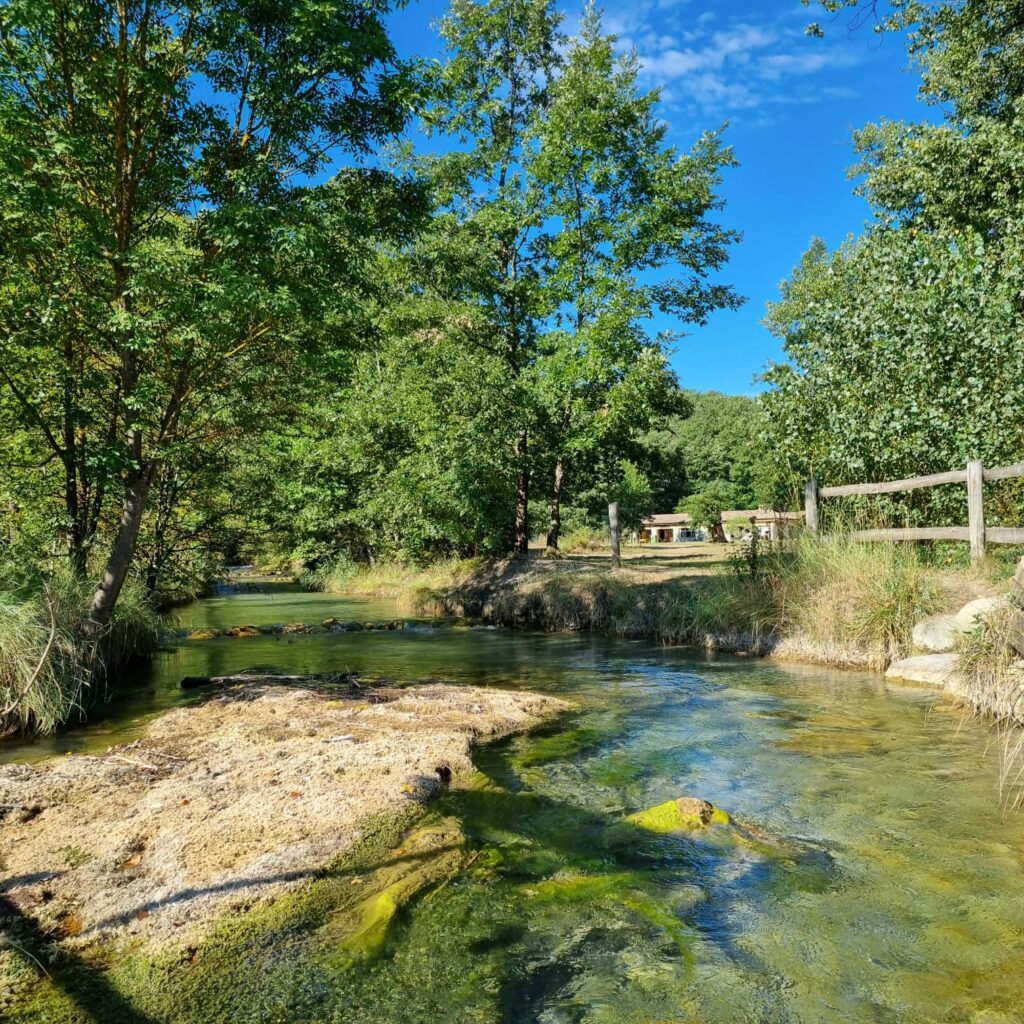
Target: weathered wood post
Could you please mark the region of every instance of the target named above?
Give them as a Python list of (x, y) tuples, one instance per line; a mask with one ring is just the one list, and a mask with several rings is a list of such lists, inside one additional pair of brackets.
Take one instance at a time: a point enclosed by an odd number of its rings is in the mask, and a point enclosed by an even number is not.
[(611, 541), (611, 567), (614, 571), (620, 568), (620, 536), (618, 514), (618, 502), (610, 502), (608, 508), (608, 513)]
[(818, 486), (813, 474), (805, 486), (805, 523), (808, 530), (813, 533), (817, 533), (819, 528), (818, 513)]
[(986, 542), (983, 495), (984, 473), (982, 460), (972, 460), (967, 465), (968, 511), (970, 546), (972, 562), (984, 558)]

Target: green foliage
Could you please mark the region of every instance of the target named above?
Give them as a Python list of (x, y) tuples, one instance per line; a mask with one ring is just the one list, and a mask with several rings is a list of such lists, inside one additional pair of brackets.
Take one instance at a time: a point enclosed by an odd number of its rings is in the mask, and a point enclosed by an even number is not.
[(776, 445), (765, 440), (768, 424), (762, 400), (745, 396), (725, 395), (715, 391), (701, 392), (686, 391), (683, 395), (691, 410), (686, 417), (671, 417), (658, 429), (649, 433), (644, 442), (648, 450), (657, 453), (658, 463), (652, 470), (657, 508), (661, 511), (682, 507), (681, 499), (724, 484), (729, 487), (731, 494), (723, 508), (795, 508), (797, 499), (791, 473)]
[(537, 366), (547, 439), (554, 460), (551, 547), (557, 547), (559, 503), (570, 473), (576, 486), (596, 486), (608, 493), (625, 484), (617, 470), (624, 456), (637, 463), (645, 454), (637, 439), (665, 414), (682, 411), (683, 404), (665, 360), (671, 336), (648, 337), (644, 326), (655, 310), (672, 314), (680, 324), (703, 324), (713, 309), (740, 305), (732, 289), (706, 280), (724, 265), (728, 247), (738, 237), (709, 219), (722, 204), (716, 193), (723, 169), (736, 163), (718, 133), (705, 134), (687, 155), (665, 144), (666, 125), (656, 115), (657, 94), (639, 90), (637, 58), (617, 56), (614, 37), (602, 34), (599, 15), (591, 6), (585, 13), (579, 37), (570, 41), (565, 63), (551, 85), (549, 106), (535, 130), (537, 151), (526, 167), (545, 201), (545, 221), (537, 243), (544, 270), (542, 292), (550, 308)]
[[(774, 444), (797, 466), (828, 483), (889, 479), (961, 467), (972, 457), (996, 465), (1020, 461), (1024, 438), (1018, 410), (1024, 397), (1024, 339), (1020, 309), (1024, 222), (1020, 203), (1019, 168), (1024, 158), (1020, 61), (1021, 9), (1013, 3), (892, 4), (902, 19), (914, 26), (909, 49), (923, 73), (922, 96), (947, 108), (944, 123), (880, 123), (858, 132), (860, 189), (877, 210), (874, 224), (831, 255), (816, 241), (770, 310), (766, 323), (783, 341), (788, 363), (771, 367), (765, 377), (774, 387), (766, 398)], [(901, 520), (954, 524), (967, 521), (962, 489), (935, 489), (872, 504), (878, 512)], [(990, 520), (1019, 522), (1024, 506), (1019, 487), (993, 488)]]
[(639, 90), (635, 60), (619, 57), (592, 10), (578, 38), (566, 41), (550, 0), (458, 0), (441, 26), (446, 58), (432, 70), (423, 127), (451, 148), (445, 153), (417, 156), (407, 146), (397, 156), (429, 189), (434, 212), (413, 237), (376, 251), (371, 302), (363, 304), (365, 347), (338, 376), (322, 378), (299, 418), (239, 461), (239, 487), (263, 524), (261, 543), (311, 563), (340, 556), (363, 563), (379, 559), (424, 563), (436, 558), (521, 552), (538, 521), (530, 518), (528, 500), (551, 482), (553, 540), (556, 547), (563, 502), (569, 528), (604, 526), (609, 500), (618, 500), (624, 527), (636, 526), (653, 508), (644, 433), (665, 415), (686, 408), (666, 360), (670, 338), (648, 336), (646, 325), (657, 308), (687, 323), (702, 323), (711, 310), (737, 302), (730, 289), (711, 282), (735, 236), (713, 223), (720, 171), (734, 161), (717, 134), (704, 136), (688, 154), (665, 145), (665, 126), (655, 115), (656, 95)]
[(697, 493), (681, 500), (679, 510), (688, 513), (695, 527), (707, 529), (711, 535), (711, 539), (718, 541), (724, 540), (722, 529), (722, 512), (728, 509), (735, 508), (736, 488), (726, 481), (712, 481)]
[[(92, 610), (97, 621), (108, 620), (130, 570), (157, 476), (177, 484), (236, 437), (282, 414), (291, 378), (307, 352), (347, 347), (352, 291), (365, 277), (364, 236), (383, 197), (391, 222), (400, 208), (391, 176), (352, 168), (319, 188), (308, 184), (337, 150), (356, 158), (403, 124), (411, 86), (384, 32), (387, 2), (346, 0), (263, 5), (82, 0), (49, 6), (14, 0), (0, 12), (5, 55), (0, 63), (0, 252), (0, 424), (14, 429), (0, 443), (0, 459), (39, 478), (29, 486), (48, 500), (43, 520), (65, 536), (69, 565), (84, 579), (97, 546), (113, 541)], [(167, 559), (159, 541), (148, 552), (149, 569), (158, 575)], [(191, 526), (185, 503), (197, 492), (188, 485), (171, 504)]]

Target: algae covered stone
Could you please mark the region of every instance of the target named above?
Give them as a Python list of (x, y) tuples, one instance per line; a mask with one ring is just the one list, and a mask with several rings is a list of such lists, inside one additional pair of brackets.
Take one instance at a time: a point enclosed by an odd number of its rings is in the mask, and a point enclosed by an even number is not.
[(717, 824), (730, 824), (730, 818), (727, 812), (700, 798), (681, 797), (629, 815), (625, 820), (631, 824), (652, 832), (669, 833), (702, 829)]

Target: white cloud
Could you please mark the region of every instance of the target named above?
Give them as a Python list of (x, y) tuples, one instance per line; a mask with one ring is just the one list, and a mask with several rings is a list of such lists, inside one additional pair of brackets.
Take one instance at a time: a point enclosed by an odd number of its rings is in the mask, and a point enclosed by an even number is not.
[(763, 107), (815, 102), (835, 95), (835, 83), (827, 80), (831, 72), (856, 66), (865, 56), (864, 49), (841, 39), (815, 40), (804, 37), (802, 26), (789, 17), (755, 17), (737, 18), (707, 10), (699, 12), (690, 0), (631, 0), (605, 15), (606, 29), (619, 36), (619, 48), (638, 52), (642, 76), (648, 85), (661, 87), (663, 101), (670, 106), (722, 117)]

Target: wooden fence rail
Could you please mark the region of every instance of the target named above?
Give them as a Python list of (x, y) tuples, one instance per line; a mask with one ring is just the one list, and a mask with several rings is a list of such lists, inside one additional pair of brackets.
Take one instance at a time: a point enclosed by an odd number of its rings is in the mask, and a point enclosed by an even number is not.
[(1024, 463), (994, 468), (985, 468), (981, 460), (971, 460), (964, 469), (885, 482), (857, 484), (820, 488), (812, 476), (805, 487), (805, 517), (807, 528), (815, 533), (819, 526), (819, 500), (827, 498), (892, 493), (949, 484), (966, 484), (968, 496), (968, 526), (914, 527), (854, 531), (853, 537), (864, 540), (898, 540), (902, 541), (935, 540), (969, 541), (972, 559), (984, 558), (986, 544), (1024, 544), (1024, 528), (1008, 527), (986, 527), (984, 519), (984, 483), (994, 481), (1024, 477)]

